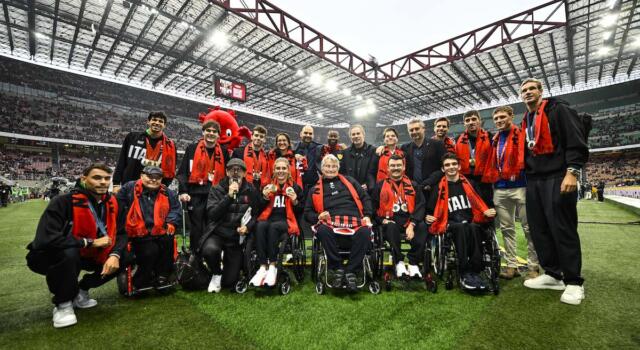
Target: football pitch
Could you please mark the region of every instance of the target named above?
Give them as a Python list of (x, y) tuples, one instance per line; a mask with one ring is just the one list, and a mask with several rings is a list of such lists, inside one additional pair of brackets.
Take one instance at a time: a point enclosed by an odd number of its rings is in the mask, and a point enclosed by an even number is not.
[[(580, 231), (582, 243), (586, 299), (579, 307), (559, 303), (561, 291), (531, 291), (523, 287), (521, 278), (501, 282), (501, 295), (470, 296), (457, 289), (446, 291), (441, 283), (436, 294), (426, 292), (422, 284), (417, 283), (406, 290), (398, 288), (374, 296), (367, 291), (352, 295), (330, 291), (325, 295), (317, 295), (308, 277), (302, 285), (294, 284), (289, 295), (249, 291), (242, 295), (225, 291), (219, 294), (178, 290), (170, 295), (152, 295), (136, 299), (127, 299), (119, 295), (114, 281), (90, 293), (100, 304), (90, 310), (77, 310), (78, 324), (70, 328), (54, 329), (51, 322), (52, 306), (44, 277), (29, 271), (25, 264), (26, 245), (33, 237), (39, 217), (46, 205), (44, 201), (34, 200), (0, 209), (0, 349), (7, 349), (152, 349), (439, 349), (621, 349), (640, 348), (640, 275), (637, 270), (640, 247), (640, 225), (627, 223), (637, 221), (640, 217), (610, 204), (584, 201), (579, 203)], [(526, 255), (523, 233), (519, 231), (519, 252)]]

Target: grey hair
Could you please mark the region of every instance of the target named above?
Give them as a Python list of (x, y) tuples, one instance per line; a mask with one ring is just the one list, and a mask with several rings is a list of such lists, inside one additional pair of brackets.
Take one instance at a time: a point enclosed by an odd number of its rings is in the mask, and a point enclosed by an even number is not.
[(423, 120), (416, 118), (412, 119), (407, 123), (407, 127), (410, 124), (420, 123), (423, 128), (426, 128), (426, 126)]
[(331, 154), (326, 154), (321, 161), (321, 167), (322, 167), (328, 162), (334, 162), (338, 164), (338, 170), (340, 167), (340, 162), (338, 158), (335, 155)]

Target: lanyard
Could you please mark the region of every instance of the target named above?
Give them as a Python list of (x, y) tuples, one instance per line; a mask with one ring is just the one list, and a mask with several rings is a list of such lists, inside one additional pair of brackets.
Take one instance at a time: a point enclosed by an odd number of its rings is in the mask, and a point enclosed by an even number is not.
[(497, 163), (499, 172), (502, 173), (502, 168), (504, 161), (503, 162), (504, 155), (506, 151), (506, 146), (508, 135), (504, 138), (504, 142), (500, 142), (502, 141), (503, 132), (501, 132), (499, 136), (498, 142), (498, 146), (496, 149)]
[(527, 115), (527, 127), (526, 132), (527, 140), (530, 141), (534, 141), (535, 139), (535, 134), (534, 132), (535, 124), (534, 124), (537, 117), (537, 111), (535, 112), (528, 112)]
[(90, 200), (87, 200), (87, 203), (92, 214), (96, 222), (97, 228), (97, 235), (98, 237), (102, 237), (106, 235), (107, 234), (105, 225), (101, 218), (97, 214), (97, 213)]

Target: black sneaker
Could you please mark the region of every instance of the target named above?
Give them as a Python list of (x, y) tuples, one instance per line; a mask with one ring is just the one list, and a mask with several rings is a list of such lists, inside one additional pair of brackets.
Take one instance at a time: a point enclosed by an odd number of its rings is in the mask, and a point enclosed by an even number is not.
[(481, 277), (479, 274), (473, 273), (475, 274), (472, 274), (473, 277), (478, 290), (482, 290), (483, 291), (487, 289), (487, 286), (485, 282)]
[(344, 270), (340, 269), (335, 269), (337, 270), (328, 270), (328, 283), (334, 288), (340, 288), (343, 286)]
[(346, 273), (345, 276), (346, 283), (347, 289), (350, 292), (357, 292), (358, 288), (357, 287), (357, 278), (355, 274), (353, 273)]
[(462, 288), (466, 290), (474, 290), (478, 289), (477, 281), (475, 280), (474, 275), (468, 272), (464, 273), (461, 279), (460, 283)]

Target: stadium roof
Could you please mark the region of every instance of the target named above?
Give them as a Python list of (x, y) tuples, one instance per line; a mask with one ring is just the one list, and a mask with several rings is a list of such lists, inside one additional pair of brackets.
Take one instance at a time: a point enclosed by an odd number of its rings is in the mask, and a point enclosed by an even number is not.
[(392, 124), (418, 116), (453, 114), (472, 107), (481, 108), (517, 100), (519, 83), (526, 77), (535, 76), (543, 80), (547, 90), (557, 93), (594, 87), (638, 77), (637, 55), (640, 50), (640, 16), (637, 0), (555, 0), (386, 63), (379, 63), (359, 56), (265, 0), (125, 0), (2, 0), (3, 14), (0, 26), (0, 52), (106, 77), (163, 91), (207, 98), (213, 103), (213, 76), (247, 84), (247, 101), (242, 105), (256, 111), (320, 125), (331, 125), (375, 116), (380, 124)]

